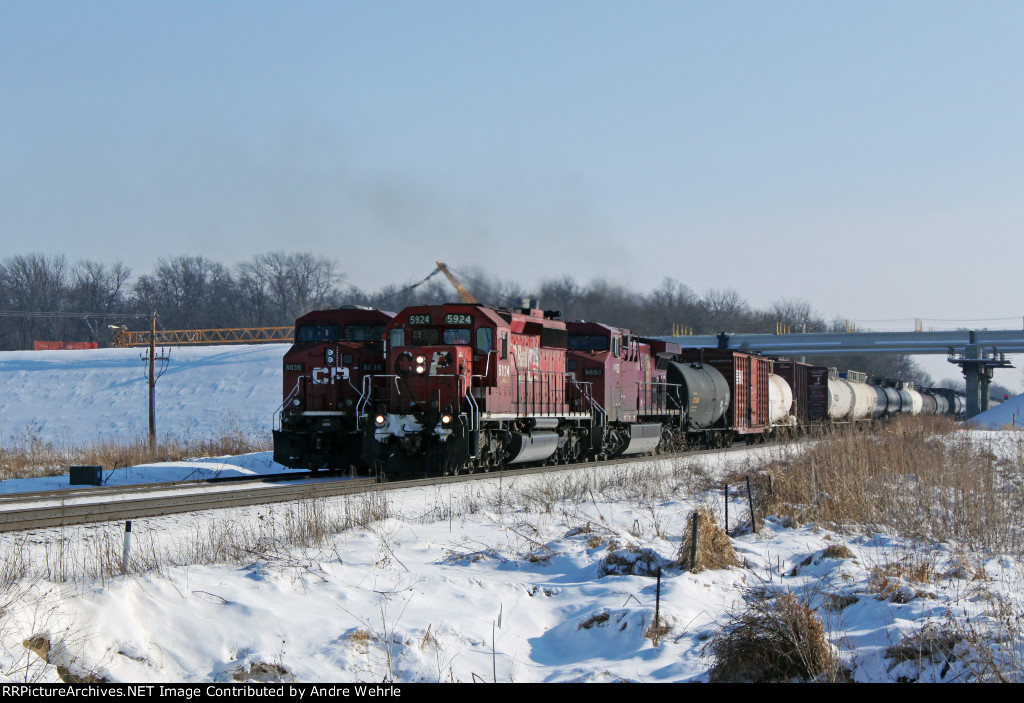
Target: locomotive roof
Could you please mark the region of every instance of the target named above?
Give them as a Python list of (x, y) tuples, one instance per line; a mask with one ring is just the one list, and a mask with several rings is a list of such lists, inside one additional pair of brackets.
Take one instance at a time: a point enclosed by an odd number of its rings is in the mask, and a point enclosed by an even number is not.
[(411, 314), (426, 312), (430, 313), (439, 312), (472, 312), (483, 316), (498, 327), (510, 327), (513, 332), (522, 332), (526, 324), (534, 325), (545, 328), (562, 330), (566, 329), (566, 323), (551, 317), (543, 310), (526, 308), (516, 309), (499, 308), (478, 303), (449, 303), (447, 304), (410, 306), (402, 310), (395, 318), (404, 318)]
[(296, 325), (317, 321), (328, 321), (338, 323), (343, 323), (364, 321), (377, 323), (386, 322), (395, 317), (396, 313), (382, 310), (359, 306), (346, 306), (337, 308), (331, 308), (311, 311), (296, 319)]
[(630, 335), (630, 331), (627, 329), (615, 327), (602, 323), (597, 322), (579, 321), (573, 321), (566, 324), (567, 329), (570, 334), (577, 334), (581, 333), (592, 334), (598, 334), (605, 333), (609, 335), (616, 334)]

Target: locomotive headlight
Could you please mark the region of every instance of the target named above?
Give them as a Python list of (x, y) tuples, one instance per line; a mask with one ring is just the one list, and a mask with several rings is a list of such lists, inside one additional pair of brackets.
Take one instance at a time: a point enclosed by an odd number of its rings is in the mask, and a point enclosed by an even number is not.
[(298, 407), (301, 405), (301, 400), (297, 398), (292, 401), (293, 402), (293, 406)]
[(420, 355), (415, 358), (415, 362), (419, 365), (421, 365), (425, 364), (426, 359), (424, 355)]
[(451, 423), (452, 419), (452, 416), (448, 414), (445, 414), (441, 416), (441, 422), (443, 425), (447, 425)]
[(375, 418), (375, 422), (378, 427), (382, 426), (385, 424), (386, 420), (385, 416), (381, 415), (377, 415)]
[(415, 371), (418, 374), (422, 374), (426, 371), (425, 366), (421, 365), (416, 366)]

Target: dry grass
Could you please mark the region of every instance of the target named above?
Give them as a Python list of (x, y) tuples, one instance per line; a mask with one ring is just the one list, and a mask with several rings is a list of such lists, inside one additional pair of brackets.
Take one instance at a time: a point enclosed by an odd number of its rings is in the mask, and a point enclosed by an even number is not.
[(789, 516), (794, 524), (818, 522), (840, 529), (851, 527), (895, 533), (927, 542), (954, 542), (972, 550), (990, 549), (1024, 555), (1024, 532), (1020, 518), (1024, 505), (1024, 462), (1019, 451), (1016, 461), (998, 460), (986, 445), (965, 433), (955, 433), (956, 425), (944, 418), (904, 417), (877, 427), (877, 431), (855, 428), (840, 429), (812, 444), (804, 452), (780, 456), (750, 470), (759, 512)]
[(710, 682), (767, 682), (835, 680), (839, 677), (840, 668), (825, 637), (824, 626), (813, 610), (791, 593), (774, 594), (759, 592), (751, 594), (746, 609), (734, 617), (718, 635), (705, 646), (704, 653), (713, 655), (715, 662), (709, 672)]
[(951, 619), (945, 629), (959, 644), (954, 653), (958, 656), (974, 680), (981, 682), (1024, 683), (1024, 644), (1021, 639), (1021, 633), (1024, 629), (1024, 613), (1019, 606), (1004, 598), (996, 598), (989, 604), (988, 611), (983, 617)]
[(631, 575), (652, 577), (657, 576), (659, 570), (670, 565), (655, 552), (648, 548), (642, 548), (635, 545), (629, 545), (624, 549), (619, 549), (617, 544), (613, 541), (609, 543), (607, 552), (598, 565), (598, 574), (600, 578), (609, 575)]
[(151, 449), (147, 437), (124, 440), (106, 440), (84, 445), (70, 442), (44, 441), (29, 429), (19, 437), (10, 437), (0, 442), (0, 480), (67, 474), (69, 465), (101, 466), (109, 470), (149, 463), (173, 461), (268, 451), (273, 447), (266, 433), (246, 433), (237, 427), (220, 436), (173, 438), (164, 438)]
[[(134, 534), (129, 570), (133, 574), (154, 573), (167, 575), (171, 568), (201, 564), (271, 565), (318, 574), (320, 558), (337, 558), (336, 538), (346, 531), (367, 529), (390, 516), (391, 507), (386, 492), (372, 491), (368, 493), (329, 499), (321, 498), (264, 506), (244, 517), (197, 521), (192, 533), (185, 532), (173, 542), (159, 541), (161, 535), (138, 529)], [(104, 582), (122, 576), (123, 530), (119, 523), (71, 532), (51, 539), (41, 546), (35, 544), (30, 534), (6, 537), (0, 560), (0, 615), (8, 592), (16, 599), (21, 584), (40, 579), (54, 583), (95, 581)]]
[(231, 677), (234, 682), (246, 682), (277, 683), (283, 681), (294, 681), (294, 677), (288, 669), (280, 664), (268, 662), (254, 662), (248, 670), (239, 665)]
[(919, 661), (927, 659), (933, 662), (944, 661), (953, 661), (956, 657), (954, 651), (963, 636), (945, 627), (934, 624), (928, 624), (915, 634), (904, 638), (897, 644), (889, 647), (886, 651), (886, 657), (896, 662)]
[(823, 558), (838, 559), (851, 559), (856, 558), (854, 554), (845, 544), (839, 544), (835, 545), (831, 545), (824, 550), (822, 556)]
[(602, 626), (608, 622), (610, 618), (610, 614), (607, 612), (602, 612), (592, 616), (578, 625), (577, 630), (584, 629), (590, 629), (596, 626)]
[[(693, 572), (720, 569), (739, 565), (730, 537), (715, 523), (714, 515), (710, 508), (703, 506), (692, 513), (687, 521), (683, 540), (679, 552), (678, 559), (680, 566)], [(694, 515), (698, 516), (698, 533), (696, 559), (694, 564), (690, 563), (693, 552), (693, 536), (692, 529)]]

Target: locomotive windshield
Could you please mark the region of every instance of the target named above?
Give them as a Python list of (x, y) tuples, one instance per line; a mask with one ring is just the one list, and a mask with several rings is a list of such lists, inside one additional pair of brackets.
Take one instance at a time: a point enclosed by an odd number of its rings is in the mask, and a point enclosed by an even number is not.
[(326, 342), (337, 341), (340, 335), (340, 326), (328, 324), (315, 324), (311, 325), (299, 325), (297, 332), (296, 341), (308, 343)]
[(347, 324), (344, 329), (344, 341), (355, 342), (376, 342), (381, 340), (383, 336), (385, 328), (385, 324)]
[(450, 328), (444, 330), (443, 335), (444, 344), (449, 345), (469, 345), (471, 338), (471, 330), (464, 328)]
[(438, 330), (434, 329), (421, 328), (419, 329), (413, 329), (411, 333), (411, 346), (433, 346), (438, 344), (439, 334)]
[(572, 335), (568, 337), (568, 349), (580, 351), (605, 351), (609, 350), (609, 341), (607, 337), (603, 335)]

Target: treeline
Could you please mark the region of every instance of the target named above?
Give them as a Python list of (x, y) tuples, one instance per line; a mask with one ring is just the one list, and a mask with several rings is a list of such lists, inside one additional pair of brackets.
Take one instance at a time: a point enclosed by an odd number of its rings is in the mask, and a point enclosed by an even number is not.
[[(256, 255), (232, 267), (198, 256), (161, 257), (153, 270), (136, 276), (123, 262), (69, 261), (64, 257), (35, 254), (12, 256), (0, 262), (0, 349), (31, 349), (33, 341), (93, 341), (105, 347), (112, 339), (112, 325), (144, 330), (149, 321), (140, 318), (156, 311), (159, 329), (194, 329), (291, 325), (299, 315), (318, 308), (356, 304), (397, 311), (412, 304), (435, 304), (459, 300), (449, 282), (435, 272), (424, 281), (385, 284), (371, 292), (347, 284), (337, 262), (321, 255), (277, 251)], [(781, 299), (764, 309), (753, 308), (733, 289), (711, 289), (700, 295), (678, 280), (665, 279), (645, 293), (597, 279), (584, 284), (568, 275), (542, 282), (538, 289), (528, 290), (516, 281), (502, 281), (480, 270), (458, 271), (461, 282), (481, 303), (517, 308), (524, 298), (536, 299), (545, 310), (558, 310), (565, 320), (596, 320), (651, 336), (668, 336), (685, 329), (689, 334), (752, 333), (844, 331), (845, 321), (828, 322), (805, 301)], [(931, 380), (908, 356), (826, 357), (807, 361), (925, 383)]]

